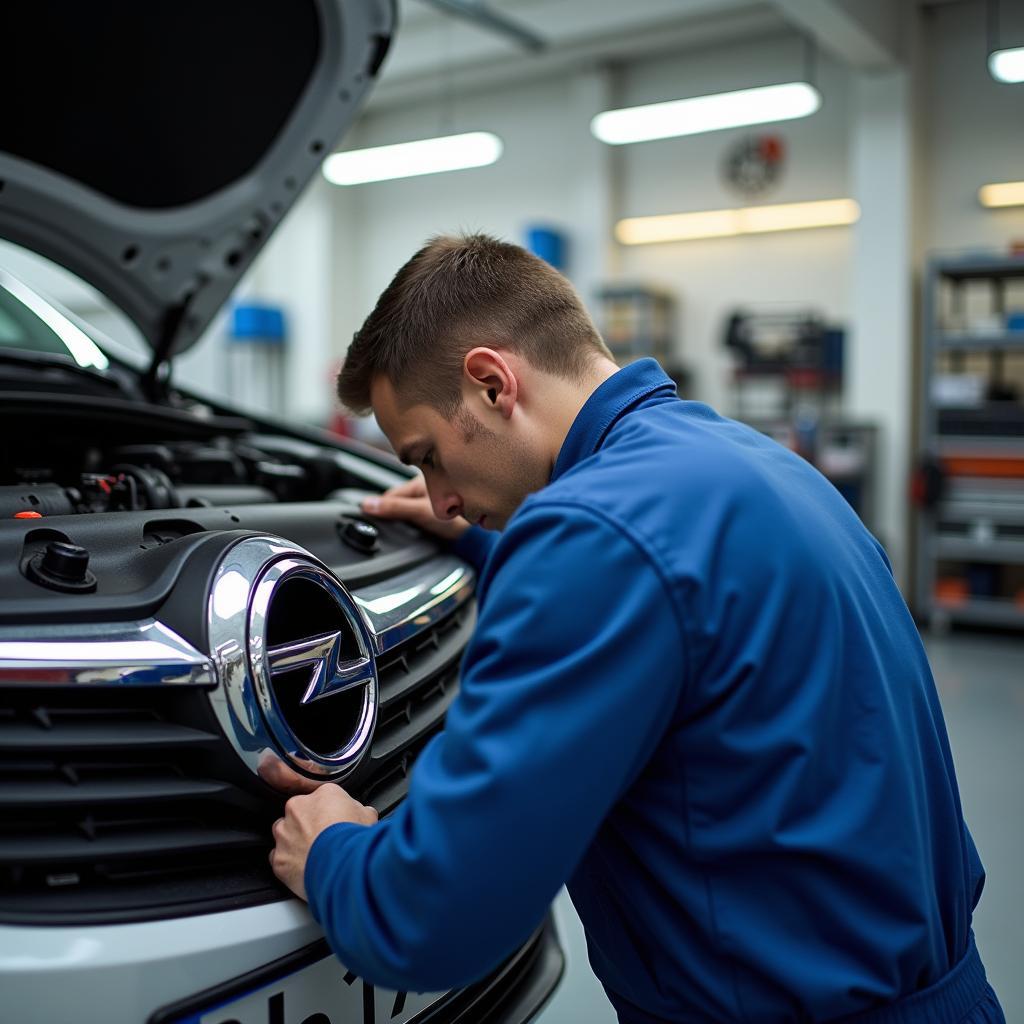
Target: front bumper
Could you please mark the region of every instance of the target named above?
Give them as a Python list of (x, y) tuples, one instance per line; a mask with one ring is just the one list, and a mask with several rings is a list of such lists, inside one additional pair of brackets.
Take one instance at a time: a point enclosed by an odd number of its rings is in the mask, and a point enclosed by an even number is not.
[[(303, 904), (290, 901), (223, 913), (132, 924), (84, 927), (46, 927), (0, 926), (0, 989), (3, 993), (3, 1018), (25, 1024), (134, 1024), (167, 1018), (174, 1008), (195, 1004), (197, 994), (216, 990), (322, 939), (322, 932)], [(534, 1016), (558, 984), (565, 962), (550, 919), (525, 946), (483, 981), (461, 991), (422, 1019), (440, 1024), (523, 1024)], [(333, 1024), (368, 1024), (376, 1019), (371, 1004), (365, 1014)], [(346, 972), (339, 963), (339, 979)]]

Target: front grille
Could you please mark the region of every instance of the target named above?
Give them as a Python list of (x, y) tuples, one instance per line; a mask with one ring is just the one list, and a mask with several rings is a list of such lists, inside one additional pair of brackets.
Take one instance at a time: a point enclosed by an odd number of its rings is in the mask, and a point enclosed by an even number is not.
[(203, 692), (173, 692), (173, 688), (20, 688), (5, 691), (5, 706), (0, 712), (0, 918), (9, 921), (65, 919), (115, 920), (186, 913), (277, 899), (279, 890), (265, 862), (269, 824), (275, 815), (256, 782), (225, 746)]
[(565, 966), (565, 960), (549, 915), (531, 938), (489, 976), (454, 995), (452, 999), (424, 1018), (422, 1024), (431, 1022), (451, 1024), (524, 1024), (533, 1019), (560, 980)]
[(406, 795), (412, 766), (423, 747), (441, 730), (446, 712), (458, 691), (460, 659), (475, 624), (475, 603), (470, 601), (427, 630), (411, 638), (377, 660), (380, 695), (377, 726), (371, 751), (349, 785), (361, 800), (374, 806), (382, 816), (390, 812)]
[[(238, 759), (220, 730), (204, 692), (188, 687), (18, 687), (6, 688), (0, 716), (0, 920), (16, 923), (98, 922), (168, 917), (240, 907), (283, 898), (287, 895), (269, 870), (270, 827), (282, 805)], [(419, 752), (439, 730), (458, 687), (459, 660), (473, 627), (475, 606), (470, 601), (437, 624), (383, 656), (378, 664), (381, 693), (377, 731), (370, 753), (344, 787), (386, 815), (406, 796), (411, 769)]]

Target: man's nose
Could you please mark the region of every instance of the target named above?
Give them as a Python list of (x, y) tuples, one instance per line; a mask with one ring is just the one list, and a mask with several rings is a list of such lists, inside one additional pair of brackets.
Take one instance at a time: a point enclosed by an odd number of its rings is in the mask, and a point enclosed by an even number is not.
[(462, 503), (460, 497), (448, 489), (435, 486), (427, 488), (435, 517), (442, 520), (452, 520), (462, 513)]

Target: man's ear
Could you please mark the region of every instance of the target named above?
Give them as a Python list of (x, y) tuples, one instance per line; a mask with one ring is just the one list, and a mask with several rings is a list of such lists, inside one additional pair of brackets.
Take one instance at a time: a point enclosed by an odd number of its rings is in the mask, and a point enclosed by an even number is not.
[(498, 412), (505, 420), (510, 417), (518, 399), (519, 382), (513, 369), (499, 351), (485, 347), (478, 347), (469, 351), (464, 358), (463, 373), (464, 398), (469, 406), (483, 412)]

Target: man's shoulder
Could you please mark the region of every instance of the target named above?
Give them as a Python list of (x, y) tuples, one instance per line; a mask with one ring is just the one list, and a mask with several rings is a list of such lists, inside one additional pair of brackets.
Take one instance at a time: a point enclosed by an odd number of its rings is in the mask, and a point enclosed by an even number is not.
[[(664, 520), (666, 510), (673, 510), (670, 519), (706, 504), (710, 492), (722, 498), (747, 495), (764, 481), (762, 474), (753, 472), (751, 463), (789, 455), (743, 425), (713, 415), (704, 418), (685, 407), (697, 404), (679, 402), (629, 415), (614, 427), (603, 445), (529, 500), (535, 502), (594, 512), (643, 533), (646, 523), (661, 533), (672, 525)], [(777, 449), (765, 452), (762, 442)]]
[(528, 498), (510, 521), (494, 549), (479, 583), (481, 602), (489, 603), (492, 589), (499, 589), (520, 611), (523, 603), (542, 601), (555, 619), (578, 616), (586, 611), (581, 604), (581, 586), (588, 602), (613, 589), (621, 596), (624, 606), (640, 607), (638, 595), (657, 593), (669, 608), (675, 604), (671, 594), (670, 575), (643, 531), (626, 521), (616, 508), (582, 500), (575, 494), (548, 488)]
[(512, 518), (495, 547), (496, 558), (488, 565), (493, 568), (513, 563), (528, 574), (536, 571), (537, 565), (542, 565), (547, 578), (553, 573), (598, 571), (606, 560), (619, 558), (624, 550), (633, 550), (642, 562), (656, 563), (656, 556), (646, 542), (645, 531), (637, 528), (614, 502), (575, 488), (551, 485), (527, 498)]
[(727, 553), (739, 563), (755, 565), (773, 550), (799, 548), (808, 533), (802, 526), (820, 521), (826, 533), (851, 517), (843, 499), (804, 460), (757, 432), (695, 403), (675, 403), (650, 410), (651, 415), (627, 416), (610, 434), (603, 446), (525, 502), (518, 515), (533, 515), (542, 509), (568, 520), (598, 517), (626, 535), (664, 571), (689, 577), (706, 568), (708, 550)]
[(580, 488), (560, 486), (556, 483), (528, 497), (516, 512), (505, 532), (508, 537), (523, 536), (539, 528), (546, 531), (559, 527), (563, 543), (579, 540), (581, 547), (593, 542), (593, 538), (609, 532), (630, 532), (623, 529), (627, 525), (612, 501), (600, 500), (596, 494)]

